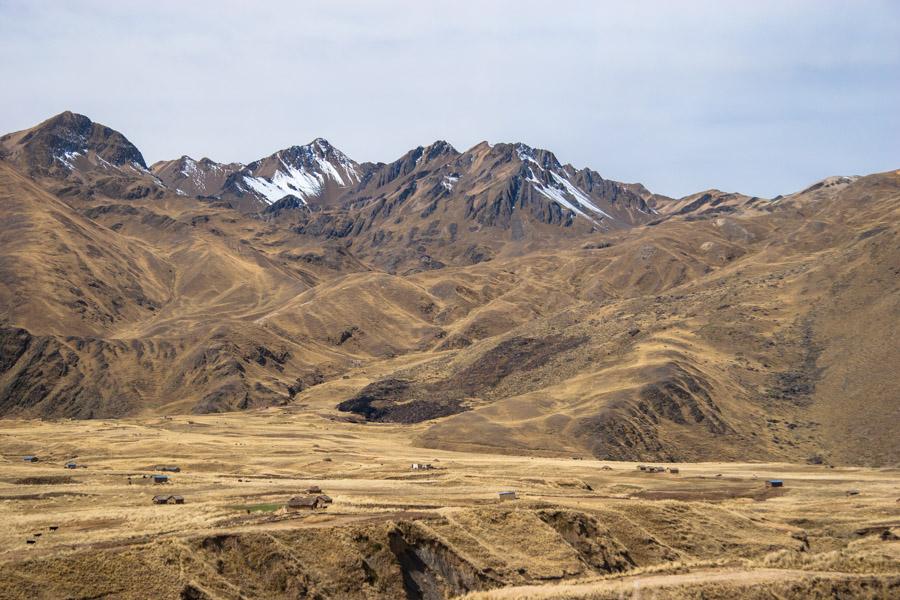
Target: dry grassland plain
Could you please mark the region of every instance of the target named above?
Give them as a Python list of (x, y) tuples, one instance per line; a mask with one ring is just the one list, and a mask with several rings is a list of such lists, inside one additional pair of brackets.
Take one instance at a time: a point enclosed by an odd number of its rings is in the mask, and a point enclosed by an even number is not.
[[(770, 463), (711, 463), (665, 464), (679, 473), (639, 471), (637, 463), (593, 460), (589, 457), (509, 456), (425, 449), (411, 445), (419, 426), (351, 423), (325, 411), (271, 409), (235, 414), (93, 421), (0, 421), (0, 598), (136, 598), (441, 597), (502, 598), (734, 597), (888, 597), (900, 591), (900, 474), (899, 470)], [(316, 484), (334, 503), (314, 511), (287, 511), (285, 503)], [(161, 464), (179, 466), (164, 485), (151, 483)], [(153, 495), (183, 495), (184, 505), (154, 505)], [(515, 490), (517, 500), (500, 501), (498, 491)], [(783, 479), (784, 488), (766, 488), (766, 479)], [(433, 469), (412, 471), (410, 463), (431, 463)], [(22, 461), (36, 453), (39, 463)]]

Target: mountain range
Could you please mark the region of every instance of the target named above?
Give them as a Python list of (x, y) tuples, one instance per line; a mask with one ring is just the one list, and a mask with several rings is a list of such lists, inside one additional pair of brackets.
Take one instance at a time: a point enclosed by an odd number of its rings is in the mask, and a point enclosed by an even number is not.
[(559, 162), (552, 152), (517, 143), (480, 144), (461, 152), (442, 140), (415, 148), (390, 163), (357, 163), (321, 137), (246, 164), (182, 157), (149, 165), (123, 134), (68, 111), (26, 130), (0, 136), (0, 415), (54, 418), (100, 418), (187, 412), (203, 413), (282, 406), (320, 412), (325, 418), (406, 424), (424, 447), (565, 455), (583, 451), (602, 458), (677, 460), (786, 460), (883, 465), (896, 460), (897, 374), (887, 366), (900, 364), (895, 328), (900, 310), (900, 171), (828, 178), (801, 191), (767, 199), (710, 189), (677, 199)]

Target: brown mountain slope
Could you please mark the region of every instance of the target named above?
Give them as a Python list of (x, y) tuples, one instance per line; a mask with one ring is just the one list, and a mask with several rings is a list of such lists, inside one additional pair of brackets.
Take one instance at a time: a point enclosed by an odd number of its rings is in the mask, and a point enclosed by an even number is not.
[(0, 304), (3, 320), (11, 320), (37, 333), (99, 335), (112, 331), (119, 323), (152, 315), (167, 299), (173, 276), (160, 258), (139, 245), (131, 243), (76, 212), (70, 207), (6, 164), (0, 162), (0, 243), (3, 259), (0, 263)]
[[(276, 202), (263, 212), (242, 213), (233, 202), (184, 195), (161, 182), (153, 194), (123, 199), (98, 188), (108, 144), (120, 138), (91, 123), (86, 163), (56, 172), (29, 171), (30, 139), (51, 139), (49, 131), (77, 131), (81, 120), (68, 118), (3, 140), (8, 151), (0, 163), (0, 414), (87, 417), (219, 411), (290, 403), (337, 419), (430, 424), (417, 437), (423, 446), (504, 452), (585, 453), (611, 458), (693, 460), (713, 458), (806, 459), (892, 465), (900, 451), (888, 425), (897, 420), (896, 375), (884, 366), (897, 362), (899, 173), (829, 179), (797, 194), (766, 202), (709, 192), (677, 201), (656, 197), (658, 215), (648, 205), (645, 190), (559, 164), (551, 153), (517, 145), (482, 145), (460, 154), (443, 142), (416, 149), (394, 163), (355, 165), (358, 183)], [(277, 153), (240, 177), (278, 178), (277, 171), (262, 171), (291, 157)], [(151, 174), (122, 167), (116, 176), (128, 185), (142, 185)], [(67, 138), (56, 134), (41, 152), (55, 154)], [(297, 146), (295, 159), (322, 157)]]
[(237, 225), (238, 213), (175, 197), (165, 201), (117, 203), (111, 200), (81, 204), (81, 214), (6, 164), (0, 163), (0, 274), (2, 301), (2, 374), (0, 378), (0, 402), (3, 412), (86, 417), (133, 414), (145, 410), (213, 410), (287, 401), (294, 390), (349, 361), (338, 351), (277, 337), (253, 321), (324, 278), (365, 267), (338, 248), (308, 248), (276, 239), (256, 243), (273, 251), (261, 251), (235, 230), (256, 226), (254, 233), (265, 238), (264, 226), (254, 220)]
[(689, 215), (695, 216), (700, 215), (727, 214), (742, 210), (746, 211), (755, 208), (764, 210), (768, 206), (769, 201), (756, 197), (749, 197), (742, 194), (724, 192), (714, 189), (686, 196), (676, 200), (656, 200), (653, 205), (660, 214), (676, 216)]
[[(891, 173), (869, 177), (823, 196), (804, 194), (786, 201), (772, 214), (668, 224), (637, 232), (630, 248), (627, 236), (611, 248), (584, 252), (608, 255), (606, 273), (600, 275), (606, 297), (599, 302), (575, 303), (475, 345), (451, 360), (399, 371), (366, 389), (341, 407), (380, 420), (418, 420), (419, 415), (454, 414), (432, 426), (420, 441), (432, 447), (502, 451), (592, 452), (598, 456), (636, 459), (651, 456), (689, 461), (713, 456), (829, 460), (883, 464), (895, 461), (900, 447), (884, 423), (896, 421), (898, 407), (891, 393), (895, 374), (882, 366), (896, 361), (898, 344), (893, 340), (898, 301), (897, 222), (900, 176)], [(645, 290), (634, 287), (648, 278), (634, 275), (642, 249), (645, 262), (661, 254), (683, 258), (668, 267), (675, 277), (654, 277), (659, 286)], [(589, 269), (564, 266), (586, 260), (558, 253), (539, 278), (554, 278), (557, 291)], [(531, 261), (522, 259), (505, 265), (513, 274)], [(434, 399), (441, 409), (417, 407), (421, 399)], [(702, 269), (685, 270), (694, 261), (706, 262)]]

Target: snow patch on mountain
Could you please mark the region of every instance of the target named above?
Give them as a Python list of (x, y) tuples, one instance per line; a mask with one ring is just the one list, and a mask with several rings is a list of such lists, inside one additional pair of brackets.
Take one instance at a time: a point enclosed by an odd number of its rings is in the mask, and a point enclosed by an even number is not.
[(593, 211), (595, 213), (613, 220), (613, 217), (595, 205), (591, 200), (588, 195), (565, 178), (552, 171), (551, 176), (570, 194), (582, 205)]
[[(277, 171), (271, 180), (261, 177), (244, 176), (244, 182), (253, 190), (264, 197), (269, 204), (273, 203), (288, 195), (294, 195), (303, 200), (309, 197), (319, 194), (322, 190), (325, 180), (323, 174), (310, 172), (303, 168), (298, 169), (281, 161), (284, 170)], [(343, 181), (338, 175), (337, 179), (343, 186)]]
[[(613, 217), (594, 204), (588, 194), (570, 182), (567, 178), (552, 171), (547, 171), (554, 182), (546, 184), (537, 178), (532, 168), (529, 165), (526, 180), (538, 193), (575, 213), (577, 215), (585, 218), (596, 224), (599, 224), (598, 218), (604, 218), (613, 219)], [(536, 162), (532, 157), (529, 162)]]
[(530, 162), (538, 164), (533, 155), (534, 150), (528, 146), (519, 142), (515, 147), (518, 158), (523, 162)]
[(67, 169), (72, 170), (75, 168), (71, 161), (78, 157), (82, 155), (82, 153), (78, 151), (68, 151), (58, 155), (54, 156), (55, 159), (61, 162), (65, 165)]

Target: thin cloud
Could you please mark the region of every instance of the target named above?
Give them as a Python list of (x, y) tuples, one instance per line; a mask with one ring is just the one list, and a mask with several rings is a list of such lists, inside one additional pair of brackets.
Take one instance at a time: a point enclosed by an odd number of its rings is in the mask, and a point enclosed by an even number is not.
[(520, 141), (554, 150), (562, 161), (594, 168), (612, 179), (643, 182), (652, 189), (676, 196), (711, 187), (769, 196), (798, 189), (823, 176), (896, 169), (900, 148), (900, 8), (892, 2), (521, 2), (153, 2), (0, 2), (0, 72), (6, 88), (0, 99), (0, 130), (21, 129), (64, 109), (76, 110), (126, 133), (152, 161), (186, 154), (247, 162), (285, 146), (324, 136), (358, 160), (392, 160), (411, 147), (444, 138), (463, 150), (481, 140)]

